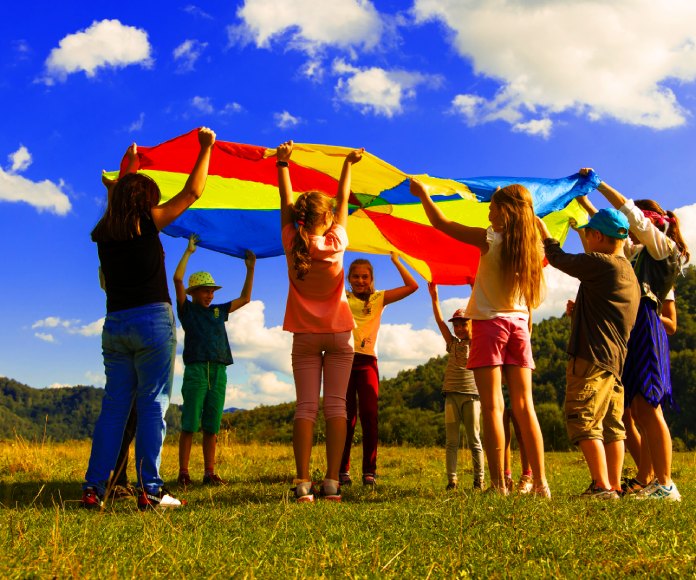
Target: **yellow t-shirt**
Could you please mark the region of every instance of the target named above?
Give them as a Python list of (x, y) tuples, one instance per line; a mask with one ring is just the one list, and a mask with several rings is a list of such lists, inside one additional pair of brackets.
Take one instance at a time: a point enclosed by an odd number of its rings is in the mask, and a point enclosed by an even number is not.
[(353, 317), (357, 326), (353, 330), (355, 353), (365, 354), (377, 358), (377, 341), (381, 320), (381, 316), (384, 309), (384, 290), (379, 290), (371, 294), (368, 300), (364, 301), (358, 298), (351, 292), (347, 292), (346, 294)]

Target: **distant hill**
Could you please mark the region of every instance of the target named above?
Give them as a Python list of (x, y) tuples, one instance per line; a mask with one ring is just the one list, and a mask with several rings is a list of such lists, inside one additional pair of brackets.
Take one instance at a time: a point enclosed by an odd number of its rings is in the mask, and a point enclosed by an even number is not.
[[(13, 439), (18, 436), (27, 439), (41, 439), (45, 437), (55, 441), (86, 439), (91, 437), (100, 410), (104, 390), (89, 386), (81, 386), (51, 389), (41, 389), (33, 388), (6, 377), (0, 377), (0, 439), (4, 440)], [(170, 405), (166, 419), (169, 433), (180, 431), (181, 419), (180, 406)]]
[[(88, 386), (54, 389), (35, 389), (8, 378), (0, 377), (0, 439), (11, 439), (18, 435), (25, 438), (39, 439), (45, 436), (56, 441), (90, 438), (100, 409), (104, 390)], [(439, 445), (444, 444), (443, 401), (441, 390), (447, 355), (434, 358), (414, 369), (400, 372), (396, 377), (380, 381), (379, 413), (380, 439), (384, 444)], [(696, 448), (696, 267), (689, 267), (677, 282), (678, 332), (670, 339), (673, 388), (680, 412), (668, 408), (665, 412), (677, 448)], [(569, 447), (561, 407), (564, 397), (566, 356), (565, 352), (570, 326), (568, 318), (551, 318), (534, 325), (532, 343), (537, 367), (533, 377), (535, 405), (547, 448), (561, 450)], [(232, 430), (239, 441), (291, 442), (295, 403), (285, 403), (280, 405), (264, 406), (251, 410), (227, 409), (223, 418), (223, 429)], [(169, 433), (179, 433), (181, 424), (181, 411), (179, 406), (171, 405), (166, 417)], [(324, 439), (324, 423), (321, 415), (316, 428), (318, 441)], [(359, 427), (355, 441), (360, 439)]]

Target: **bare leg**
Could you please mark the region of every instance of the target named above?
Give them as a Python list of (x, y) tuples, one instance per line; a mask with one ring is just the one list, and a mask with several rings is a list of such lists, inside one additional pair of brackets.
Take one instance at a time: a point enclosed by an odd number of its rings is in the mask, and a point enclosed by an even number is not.
[(633, 459), (637, 467), (640, 466), (641, 460), (641, 435), (633, 419), (630, 408), (625, 408), (622, 420), (625, 426), (626, 434), (625, 446)]
[(189, 468), (189, 462), (192, 444), (193, 434), (192, 432), (185, 431), (181, 431), (179, 441), (179, 467), (180, 471), (188, 472)]
[(501, 387), (502, 383), (501, 367), (482, 367), (473, 370), (481, 401), (484, 437), (484, 447), (488, 464), (492, 486), (499, 489), (504, 489), (504, 477), (503, 473), (505, 437), (503, 423), (503, 416), (504, 404)]
[(519, 424), (522, 444), (523, 444), (533, 472), (535, 488), (539, 488), (547, 484), (545, 473), (543, 439), (537, 417), (534, 409), (532, 395), (532, 373), (531, 369), (506, 364), (503, 368), (506, 376), (506, 383), (509, 387), (513, 415)]
[(621, 490), (621, 476), (625, 453), (625, 449), (624, 442), (620, 440), (604, 445), (608, 478), (610, 488), (619, 491)]
[(510, 426), (511, 414), (508, 409), (504, 409), (503, 414), (503, 425), (505, 441), (504, 446), (504, 469), (505, 473), (511, 472), (511, 431)]
[(609, 480), (607, 469), (607, 458), (605, 452), (605, 448), (602, 441), (598, 439), (587, 439), (579, 441), (579, 445), (582, 452), (588, 465), (592, 479), (595, 483), (595, 485), (604, 489), (612, 489)]
[[(293, 429), (293, 445), (296, 467), (297, 479), (304, 480), (310, 480), (309, 466), (311, 455), (313, 440), (314, 422), (308, 419), (295, 419)], [(345, 418), (343, 422), (345, 426)], [(341, 453), (343, 449), (341, 446)]]
[(213, 473), (215, 464), (216, 448), (217, 436), (216, 434), (203, 431), (203, 446), (204, 468), (206, 472)]
[[(346, 440), (347, 426), (346, 418), (341, 417), (326, 420), (326, 444), (327, 466), (326, 479), (338, 480), (339, 469)], [(311, 440), (310, 442), (310, 452), (311, 450)], [(306, 461), (309, 462), (309, 456)]]
[(515, 418), (514, 414), (511, 414), (512, 422), (519, 448), (522, 473), (532, 471), (521, 434), (520, 426)]
[(639, 426), (643, 437), (643, 442), (649, 446), (650, 453), (655, 475), (660, 484), (668, 486), (672, 483), (671, 477), (672, 445), (671, 437), (660, 406), (655, 408), (640, 395), (636, 395), (631, 406), (633, 415)]

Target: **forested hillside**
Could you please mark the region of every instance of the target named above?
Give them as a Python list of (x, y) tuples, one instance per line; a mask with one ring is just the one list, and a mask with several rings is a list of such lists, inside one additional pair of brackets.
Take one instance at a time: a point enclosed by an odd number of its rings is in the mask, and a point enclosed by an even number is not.
[[(0, 377), (0, 439), (17, 437), (37, 439), (47, 436), (55, 441), (90, 438), (99, 410), (104, 390), (86, 386), (57, 389), (34, 389), (7, 378)], [(385, 444), (444, 445), (443, 400), (441, 388), (447, 356), (432, 359), (415, 369), (401, 372), (394, 378), (382, 380), (380, 384), (380, 439)], [(673, 386), (679, 410), (667, 409), (665, 413), (675, 440), (675, 448), (696, 448), (696, 280), (696, 268), (691, 266), (677, 282), (678, 332), (670, 338)], [(535, 325), (532, 338), (537, 369), (534, 374), (534, 398), (547, 449), (566, 450), (569, 446), (561, 410), (565, 383), (565, 350), (570, 324), (566, 317), (547, 319)], [(292, 437), (293, 402), (227, 414), (223, 418), (223, 429), (230, 429), (239, 440), (290, 442)], [(172, 405), (167, 415), (169, 433), (179, 432), (181, 414), (179, 406)], [(324, 425), (321, 418), (316, 428), (319, 440), (323, 440)], [(359, 428), (355, 438), (360, 438)]]

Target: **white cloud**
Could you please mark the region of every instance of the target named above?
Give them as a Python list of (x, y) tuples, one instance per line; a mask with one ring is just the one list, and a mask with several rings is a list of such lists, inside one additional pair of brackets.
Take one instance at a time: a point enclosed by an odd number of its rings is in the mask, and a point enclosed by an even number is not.
[(674, 212), (679, 220), (680, 230), (687, 246), (692, 256), (691, 263), (696, 263), (696, 230), (693, 226), (696, 222), (696, 204), (675, 208)]
[(127, 129), (128, 132), (135, 132), (140, 131), (143, 127), (145, 116), (144, 112), (141, 112), (138, 118), (129, 125)]
[(89, 78), (95, 76), (98, 70), (104, 68), (121, 68), (135, 63), (147, 68), (151, 66), (151, 48), (146, 31), (131, 26), (123, 25), (119, 20), (110, 20), (94, 21), (89, 28), (66, 36), (59, 43), (59, 47), (52, 50), (45, 63), (46, 69), (45, 83), (51, 86), (56, 80), (64, 81), (69, 74), (84, 71)]
[(194, 70), (195, 64), (202, 54), (205, 49), (208, 45), (208, 43), (199, 41), (194, 39), (187, 39), (174, 49), (173, 56), (178, 65), (178, 72), (189, 72)]
[(562, 2), (507, 0), (484, 2), (463, 2), (459, 0), (415, 0), (413, 12), (417, 22), (440, 20), (453, 31), (453, 45), (460, 55), (471, 62), (479, 75), (498, 81), (501, 86), (494, 96), (458, 95), (453, 102), (454, 108), (463, 107), (462, 113), (469, 122), (486, 122), (503, 120), (520, 129), (545, 130), (543, 125), (527, 125), (532, 119), (549, 118), (562, 112), (572, 112), (595, 120), (610, 118), (629, 124), (661, 129), (682, 125), (688, 115), (675, 94), (681, 84), (696, 80), (696, 35), (693, 24), (696, 19), (696, 3), (685, 0), (665, 0), (657, 4), (651, 0), (624, 0), (612, 3), (593, 0), (569, 0)]
[(253, 41), (258, 48), (269, 48), (272, 42), (307, 52), (311, 54), (326, 46), (334, 46), (348, 50), (353, 47), (372, 48), (379, 43), (383, 30), (383, 25), (379, 15), (370, 0), (342, 0), (338, 2), (318, 2), (314, 0), (246, 0), (238, 10), (237, 15), (242, 24), (228, 28), (229, 42), (245, 44)]
[(515, 132), (519, 132), (534, 136), (539, 136), (545, 138), (549, 137), (553, 126), (553, 122), (547, 118), (541, 119), (534, 119), (527, 122), (515, 123), (511, 129)]
[(199, 7), (195, 5), (189, 4), (183, 8), (183, 11), (194, 16), (209, 20), (213, 18), (211, 15), (204, 11)]
[(47, 388), (52, 389), (70, 388), (74, 385), (65, 384), (61, 383), (53, 383), (47, 386)]
[(246, 383), (240, 385), (236, 384), (229, 384), (226, 395), (225, 408), (233, 407), (242, 408), (251, 408), (261, 405), (274, 405), (295, 400), (295, 390), (293, 382), (279, 379), (275, 373), (268, 371), (259, 371), (253, 364), (249, 364), (247, 369), (249, 376)]
[(32, 163), (32, 156), (26, 147), (20, 144), (20, 146), (18, 150), (8, 155), (8, 159), (10, 160), (11, 164), (8, 170), (9, 173), (14, 174), (25, 171)]
[(212, 114), (215, 110), (212, 104), (210, 97), (194, 96), (191, 101), (191, 106), (199, 112), (205, 114)]
[(578, 279), (572, 277), (549, 265), (544, 268), (544, 272), (546, 283), (546, 293), (544, 301), (533, 313), (533, 319), (535, 323), (550, 317), (560, 317), (564, 315), (566, 308), (566, 304), (568, 300), (575, 300), (578, 288), (580, 283)]
[(280, 113), (274, 113), (274, 119), (276, 126), (282, 129), (285, 129), (297, 126), (301, 122), (301, 118), (294, 116), (287, 111), (284, 111)]
[(239, 113), (244, 111), (244, 108), (239, 103), (235, 102), (229, 102), (221, 109), (220, 113), (224, 115), (229, 114), (234, 114)]
[(96, 387), (104, 387), (106, 382), (104, 371), (96, 372), (90, 371), (85, 372), (85, 377), (88, 383), (90, 383)]
[(389, 71), (378, 67), (360, 68), (354, 66), (341, 59), (336, 59), (333, 64), (333, 73), (339, 76), (335, 89), (335, 93), (338, 100), (358, 106), (365, 113), (372, 113), (389, 117), (402, 113), (404, 101), (416, 97), (415, 87), (426, 82), (438, 85), (441, 81), (439, 77), (425, 75), (418, 73), (396, 70)]
[(37, 183), (17, 174), (25, 170), (32, 164), (32, 155), (25, 146), (20, 145), (19, 149), (8, 156), (10, 164), (6, 170), (0, 168), (0, 201), (23, 202), (30, 204), (40, 211), (47, 211), (60, 215), (66, 215), (71, 208), (70, 200), (64, 192), (65, 184), (61, 179), (57, 185), (48, 179)]
[(411, 323), (407, 324), (382, 324), (380, 330), (378, 341), (379, 365), (380, 376), (393, 377), (401, 370), (413, 368), (433, 357), (445, 354), (444, 344), (440, 333), (429, 329), (413, 329)]
[(60, 330), (68, 334), (88, 337), (101, 335), (102, 330), (105, 318), (101, 318), (93, 322), (86, 324), (81, 324), (81, 320), (75, 319), (69, 320), (54, 316), (50, 316), (32, 323), (32, 329), (41, 328), (47, 328)]
[(55, 343), (57, 342), (54, 336), (50, 333), (36, 332), (34, 335), (41, 340), (51, 343)]

